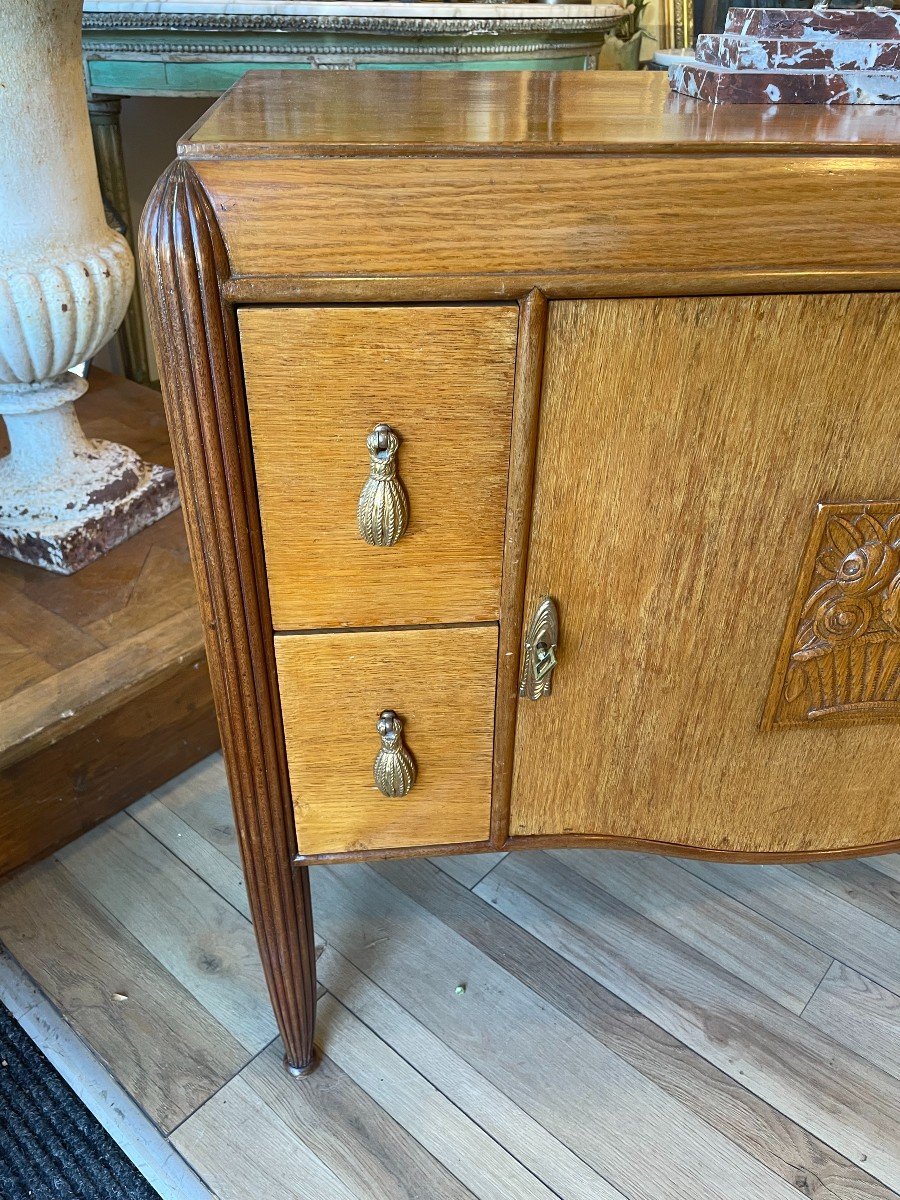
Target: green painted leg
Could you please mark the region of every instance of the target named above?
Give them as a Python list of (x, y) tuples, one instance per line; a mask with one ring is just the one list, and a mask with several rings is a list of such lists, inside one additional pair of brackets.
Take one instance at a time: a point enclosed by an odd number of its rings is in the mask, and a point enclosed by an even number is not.
[[(134, 252), (119, 121), (122, 103), (119, 98), (102, 97), (89, 100), (89, 109), (100, 188), (112, 223), (123, 232)], [(149, 369), (146, 334), (140, 300), (140, 288), (136, 286), (123, 323), (118, 332), (118, 338), (124, 372), (127, 377), (140, 383), (149, 382)]]

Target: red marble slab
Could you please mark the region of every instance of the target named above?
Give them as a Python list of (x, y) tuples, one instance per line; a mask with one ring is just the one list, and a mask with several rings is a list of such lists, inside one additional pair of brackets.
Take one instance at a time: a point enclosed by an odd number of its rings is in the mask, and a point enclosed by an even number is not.
[(859, 39), (900, 39), (900, 12), (884, 8), (872, 8), (857, 10), (805, 9), (764, 9), (730, 8), (726, 19), (725, 33), (799, 40), (811, 40), (822, 34)]
[(697, 62), (739, 70), (814, 70), (865, 71), (900, 70), (900, 40), (884, 40), (824, 37), (819, 40), (776, 39), (734, 34), (706, 34), (698, 36), (695, 50)]
[(835, 105), (900, 104), (900, 72), (892, 71), (740, 71), (708, 65), (694, 61), (669, 67), (669, 79), (671, 90), (715, 103), (771, 105), (782, 103)]

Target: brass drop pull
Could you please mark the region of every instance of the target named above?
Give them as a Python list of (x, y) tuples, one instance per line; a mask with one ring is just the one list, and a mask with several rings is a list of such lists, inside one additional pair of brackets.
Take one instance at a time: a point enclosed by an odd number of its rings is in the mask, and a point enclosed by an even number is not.
[(376, 725), (377, 731), (381, 739), (381, 748), (375, 758), (373, 768), (375, 782), (382, 795), (391, 798), (406, 796), (414, 785), (417, 773), (415, 762), (403, 743), (402, 734), (402, 722), (394, 711), (386, 710), (381, 713)]
[(370, 458), (370, 474), (363, 487), (358, 501), (357, 516), (359, 532), (364, 541), (372, 546), (385, 547), (393, 546), (403, 535), (408, 525), (409, 507), (406, 491), (396, 472), (396, 458), (400, 439), (391, 427), (385, 424), (378, 424), (367, 437), (366, 442)]
[(534, 701), (551, 694), (553, 671), (557, 664), (557, 651), (559, 636), (559, 625), (557, 608), (552, 598), (544, 597), (539, 604), (525, 633), (523, 667), (519, 690), (520, 696)]

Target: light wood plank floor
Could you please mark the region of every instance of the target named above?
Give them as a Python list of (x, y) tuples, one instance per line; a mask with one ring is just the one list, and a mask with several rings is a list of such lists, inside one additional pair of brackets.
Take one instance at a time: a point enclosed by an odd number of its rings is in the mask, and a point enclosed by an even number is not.
[(796, 867), (723, 866), (591, 850), (314, 869), (313, 894), (321, 940), (319, 1038), (325, 1056), (320, 1070), (301, 1082), (285, 1075), (250, 928), (221, 759), (216, 755), (42, 864), (0, 887), (0, 937), (11, 955), (167, 1140), (220, 1200), (404, 1200), (552, 1200), (885, 1200), (900, 1193), (900, 861), (896, 858)]

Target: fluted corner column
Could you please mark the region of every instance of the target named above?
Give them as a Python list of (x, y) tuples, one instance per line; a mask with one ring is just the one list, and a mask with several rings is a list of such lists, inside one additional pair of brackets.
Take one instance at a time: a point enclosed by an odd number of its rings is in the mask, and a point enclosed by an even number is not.
[(178, 498), (173, 471), (146, 463), (128, 447), (84, 437), (73, 406), (87, 386), (70, 368), (93, 356), (112, 336), (123, 319), (134, 284), (134, 260), (125, 239), (107, 227), (98, 185), (81, 66), (81, 0), (0, 0), (0, 122), (4, 143), (0, 164), (0, 413), (6, 422), (12, 452), (0, 460), (0, 554), (68, 575), (177, 506)]

